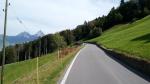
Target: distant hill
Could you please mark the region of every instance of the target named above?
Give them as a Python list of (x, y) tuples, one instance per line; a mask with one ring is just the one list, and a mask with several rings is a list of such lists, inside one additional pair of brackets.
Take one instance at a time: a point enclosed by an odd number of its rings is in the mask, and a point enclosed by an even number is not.
[(44, 34), (41, 30), (37, 32), (34, 36), (36, 37), (40, 37), (44, 36)]
[[(27, 41), (32, 41), (40, 37), (44, 36), (44, 33), (42, 31), (38, 31), (36, 34), (32, 35), (27, 32), (22, 32), (15, 36), (7, 36), (6, 39), (7, 45), (12, 45), (20, 43), (29, 42)], [(0, 35), (0, 50), (2, 47), (2, 35)]]
[(32, 35), (27, 32), (23, 32), (15, 36), (7, 36), (7, 41), (11, 44), (21, 43), (31, 41), (43, 36), (44, 36), (44, 33), (41, 31), (37, 32), (36, 34)]

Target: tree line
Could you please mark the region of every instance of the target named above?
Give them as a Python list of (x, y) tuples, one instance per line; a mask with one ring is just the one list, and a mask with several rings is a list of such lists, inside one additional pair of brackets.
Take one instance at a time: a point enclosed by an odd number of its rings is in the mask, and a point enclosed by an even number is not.
[(126, 2), (123, 0), (121, 0), (120, 6), (116, 8), (113, 7), (109, 13), (108, 15), (96, 18), (95, 20), (91, 21), (94, 24), (98, 27), (101, 27), (103, 30), (104, 31), (110, 28), (115, 25), (123, 23), (127, 23), (131, 22), (131, 23), (146, 16), (150, 14), (150, 0), (131, 0)]
[[(106, 15), (101, 17), (99, 17), (93, 20), (88, 22), (86, 21), (81, 25), (79, 25), (74, 29), (71, 30), (69, 29), (55, 33), (56, 34), (49, 34), (39, 38), (39, 39), (21, 44), (17, 44), (13, 46), (8, 46), (6, 49), (6, 64), (22, 61), (34, 58), (38, 56), (40, 56), (53, 52), (57, 49), (67, 47), (65, 46), (70, 45), (81, 40), (87, 40), (101, 35), (103, 31), (104, 31), (110, 28), (115, 25), (123, 23), (131, 23), (146, 16), (150, 14), (150, 0), (131, 0), (126, 2), (123, 0), (121, 0), (120, 6), (116, 8), (113, 7), (110, 12)], [(0, 53), (0, 59), (2, 63), (2, 50)], [(0, 64), (1, 66), (1, 62)]]
[[(61, 36), (59, 36), (61, 35), (57, 33), (55, 34), (50, 34), (45, 36), (33, 41), (21, 44), (17, 44), (13, 46), (10, 46), (6, 47), (6, 64), (11, 63), (22, 61), (34, 58), (38, 56), (40, 56), (44, 55), (48, 53), (50, 53), (54, 51), (59, 48), (62, 48), (66, 46), (66, 42), (65, 42), (63, 37)], [(0, 53), (0, 58), (2, 61), (2, 50)]]

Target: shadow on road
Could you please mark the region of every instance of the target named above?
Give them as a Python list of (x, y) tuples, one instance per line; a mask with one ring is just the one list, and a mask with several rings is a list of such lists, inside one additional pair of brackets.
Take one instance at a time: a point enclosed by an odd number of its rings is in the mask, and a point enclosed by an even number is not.
[[(98, 47), (104, 51), (105, 53), (106, 54), (111, 58), (122, 65), (123, 66), (134, 73), (141, 77), (149, 82), (150, 82), (150, 73), (144, 73), (142, 70), (141, 68), (141, 70), (134, 66), (135, 65), (127, 62), (128, 61), (123, 60), (124, 58), (120, 55), (116, 53), (105, 49), (96, 43), (94, 42), (86, 42), (88, 43), (96, 45)], [(148, 66), (149, 68), (150, 65), (149, 64), (147, 65), (140, 65), (145, 67), (144, 68), (146, 67), (144, 66)], [(148, 63), (143, 63), (146, 61), (143, 62), (142, 60), (143, 64), (147, 64)], [(132, 60), (133, 61), (131, 58), (130, 62)], [(150, 35), (150, 34), (148, 35), (149, 37)], [(136, 38), (135, 40), (137, 40)]]
[(115, 57), (118, 56), (117, 54), (110, 52), (98, 46), (100, 48), (111, 58), (122, 65), (123, 66), (129, 70), (135, 73), (136, 74), (149, 82), (150, 82), (150, 76), (148, 76), (148, 75), (141, 72), (139, 71), (141, 70), (137, 70), (132, 67), (127, 64), (129, 63), (125, 63), (127, 62), (121, 60)]

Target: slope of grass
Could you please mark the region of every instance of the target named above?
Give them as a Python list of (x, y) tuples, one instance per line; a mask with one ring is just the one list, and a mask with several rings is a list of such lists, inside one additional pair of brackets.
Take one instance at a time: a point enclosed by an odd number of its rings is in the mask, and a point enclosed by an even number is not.
[(108, 48), (110, 48), (123, 53), (132, 55), (136, 57), (148, 60), (150, 60), (150, 16), (148, 16), (144, 18), (133, 23), (125, 24), (123, 24), (115, 26), (112, 28), (104, 32), (102, 36), (95, 38), (89, 41), (94, 42), (98, 42), (96, 43), (101, 44)]
[[(60, 74), (64, 69), (69, 62), (73, 57), (75, 54), (79, 49), (75, 49), (69, 53), (62, 58), (59, 58), (59, 60), (57, 54), (59, 53), (55, 52), (51, 54), (49, 54), (45, 56), (39, 57), (39, 82), (43, 84), (56, 84), (57, 81), (60, 75)], [(4, 79), (5, 77), (4, 83), (7, 84), (37, 84), (37, 69), (36, 67), (37, 63), (37, 59), (35, 59), (37, 58), (26, 61), (16, 63), (12, 64), (9, 64), (5, 66), (5, 74)]]

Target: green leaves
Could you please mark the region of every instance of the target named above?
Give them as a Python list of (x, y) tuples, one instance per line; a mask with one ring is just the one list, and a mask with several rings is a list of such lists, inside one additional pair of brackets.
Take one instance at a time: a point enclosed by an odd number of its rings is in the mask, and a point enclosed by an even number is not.
[(64, 37), (62, 36), (59, 35), (61, 34), (57, 33), (53, 35), (53, 40), (55, 43), (57, 48), (64, 48), (66, 46), (66, 42), (64, 41)]

